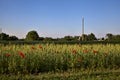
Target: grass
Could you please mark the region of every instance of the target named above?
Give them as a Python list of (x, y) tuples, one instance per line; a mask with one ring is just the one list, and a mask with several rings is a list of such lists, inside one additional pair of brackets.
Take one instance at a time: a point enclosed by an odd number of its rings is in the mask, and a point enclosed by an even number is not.
[(120, 80), (120, 70), (111, 70), (99, 71), (101, 70), (95, 71), (90, 71), (92, 70), (88, 71), (89, 70), (85, 71), (73, 70), (68, 70), (70, 71), (60, 72), (54, 72), (56, 73), (52, 72), (43, 73), (35, 74), (29, 74), (23, 75), (25, 74), (10, 75), (6, 74), (8, 75), (0, 75), (0, 80), (9, 80), (7, 79), (12, 80)]
[(47, 44), (25, 45), (16, 45), (12, 44), (14, 45), (0, 45), (0, 80), (8, 80), (6, 79), (13, 80), (38, 80), (120, 80), (120, 45), (118, 44), (104, 44), (106, 45), (100, 44), (92, 44), (94, 45), (86, 44), (87, 45), (75, 44), (70, 45), (68, 44)]

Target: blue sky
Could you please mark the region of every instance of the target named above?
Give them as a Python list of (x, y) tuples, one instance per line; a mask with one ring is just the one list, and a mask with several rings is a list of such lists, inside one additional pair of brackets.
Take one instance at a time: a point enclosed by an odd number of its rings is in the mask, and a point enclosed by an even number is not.
[(82, 17), (84, 17), (85, 21), (85, 34), (93, 33), (97, 36), (95, 37), (103, 37), (108, 33), (116, 34), (120, 34), (120, 0), (0, 0), (0, 26), (5, 33), (12, 35), (14, 35), (20, 38), (24, 38), (26, 35), (28, 31), (35, 30), (38, 32), (39, 36), (44, 37), (52, 37), (54, 38), (59, 37), (63, 37), (67, 35), (75, 36), (81, 35), (82, 31), (81, 27), (82, 23)]

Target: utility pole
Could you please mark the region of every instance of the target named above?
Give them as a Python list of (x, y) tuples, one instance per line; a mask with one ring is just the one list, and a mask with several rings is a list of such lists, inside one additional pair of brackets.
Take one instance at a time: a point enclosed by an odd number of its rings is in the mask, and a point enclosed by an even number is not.
[(84, 16), (82, 19), (82, 36), (84, 33)]
[(82, 42), (84, 39), (84, 16), (82, 19)]
[(82, 37), (81, 37), (80, 36), (78, 40), (81, 40), (79, 39), (82, 38), (82, 42), (84, 39), (84, 17), (82, 17)]

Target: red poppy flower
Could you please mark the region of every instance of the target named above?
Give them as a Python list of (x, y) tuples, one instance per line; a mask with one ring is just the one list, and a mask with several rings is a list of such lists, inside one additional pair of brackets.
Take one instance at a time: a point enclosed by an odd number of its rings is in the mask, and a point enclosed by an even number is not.
[(76, 54), (77, 52), (74, 48), (72, 51), (73, 54)]
[(40, 44), (39, 47), (41, 50), (43, 48)]
[(33, 46), (30, 48), (35, 49), (35, 47)]
[(10, 57), (11, 55), (12, 54), (9, 53), (5, 54), (7, 57)]
[(25, 54), (23, 52), (19, 52), (19, 57), (20, 55), (23, 59), (25, 56)]
[(94, 50), (93, 51), (94, 54), (98, 53), (98, 51)]
[(88, 50), (86, 49), (82, 51), (84, 52), (82, 53), (88, 53)]

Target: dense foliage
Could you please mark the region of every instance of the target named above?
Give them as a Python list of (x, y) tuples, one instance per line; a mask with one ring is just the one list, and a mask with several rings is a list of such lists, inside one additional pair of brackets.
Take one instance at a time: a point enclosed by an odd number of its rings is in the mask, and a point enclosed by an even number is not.
[(46, 37), (42, 37), (40, 36), (39, 38), (39, 33), (38, 35), (37, 31), (36, 31), (32, 30), (34, 31), (29, 31), (27, 34), (25, 39), (23, 38), (24, 39), (19, 39), (15, 36), (9, 36), (8, 34), (4, 33), (0, 33), (0, 41), (6, 41), (4, 40), (9, 41), (7, 40), (12, 41), (18, 40), (16, 41), (20, 40), (18, 41), (120, 41), (120, 35), (114, 35), (110, 33), (106, 34), (106, 36), (101, 38), (96, 38), (95, 34), (91, 33), (87, 35), (88, 34), (84, 34), (80, 36), (73, 36), (67, 35), (69, 36), (65, 36), (62, 38), (58, 38)]
[(19, 39), (15, 36), (9, 36), (9, 35), (5, 33), (1, 33), (0, 36), (0, 41), (6, 41), (4, 40), (9, 41), (7, 40), (14, 41)]
[(27, 33), (29, 34), (26, 35), (26, 39), (24, 40), (31, 41), (39, 40), (39, 36), (37, 32), (35, 31), (31, 31)]

